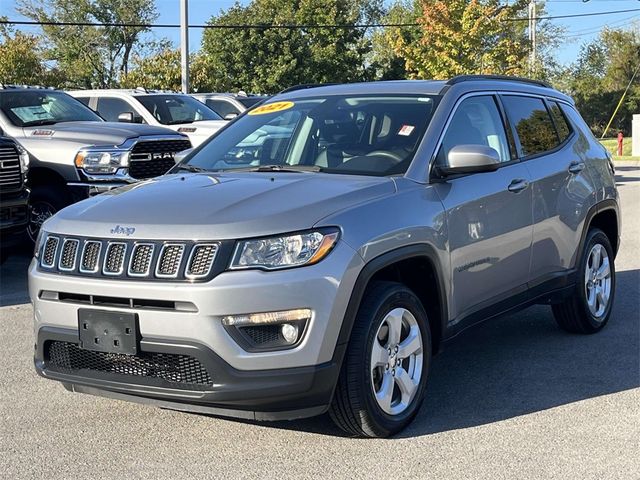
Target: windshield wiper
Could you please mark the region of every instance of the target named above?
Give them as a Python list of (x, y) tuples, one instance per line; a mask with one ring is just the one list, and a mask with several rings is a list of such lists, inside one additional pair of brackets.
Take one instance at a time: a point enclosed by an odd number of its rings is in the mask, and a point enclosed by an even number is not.
[(194, 173), (198, 173), (202, 172), (209, 171), (208, 169), (188, 164), (180, 164), (182, 165), (178, 165), (178, 171), (186, 171)]
[(251, 171), (262, 172), (319, 172), (323, 169), (321, 167), (314, 165), (281, 165), (276, 164), (272, 165), (261, 165), (256, 167), (252, 167), (245, 170)]

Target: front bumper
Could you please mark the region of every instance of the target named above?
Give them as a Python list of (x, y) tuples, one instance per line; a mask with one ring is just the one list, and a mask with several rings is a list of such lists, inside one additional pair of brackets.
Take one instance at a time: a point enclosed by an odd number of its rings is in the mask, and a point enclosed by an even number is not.
[(0, 234), (3, 246), (8, 246), (13, 240), (18, 238), (14, 235), (23, 233), (29, 221), (30, 212), (28, 203), (30, 191), (25, 189), (20, 192), (10, 196), (6, 195), (0, 197)]
[[(29, 270), (29, 291), (34, 307), (34, 319), (37, 344), (35, 359), (36, 368), (41, 375), (73, 386), (74, 391), (115, 395), (132, 395), (139, 399), (176, 403), (167, 407), (193, 410), (206, 408), (244, 411), (251, 418), (252, 412), (271, 412), (266, 417), (274, 418), (276, 410), (283, 419), (320, 413), (329, 403), (341, 363), (343, 345), (336, 345), (353, 286), (362, 267), (361, 257), (343, 242), (339, 242), (327, 258), (315, 265), (294, 269), (267, 272), (255, 270), (225, 272), (204, 283), (174, 283), (118, 280), (78, 277), (42, 272), (32, 263)], [(140, 350), (155, 352), (189, 352), (211, 371), (214, 383), (210, 391), (190, 393), (155, 386), (145, 386), (137, 382), (129, 383), (90, 376), (49, 371), (46, 362), (46, 343), (60, 335), (64, 342), (78, 343), (78, 309), (88, 305), (58, 298), (50, 292), (131, 299), (174, 301), (177, 309), (121, 308), (102, 304), (93, 308), (137, 313), (141, 338)], [(227, 331), (220, 320), (225, 316), (261, 312), (289, 310), (308, 307), (313, 312), (304, 337), (293, 349), (247, 353)], [(266, 419), (262, 413), (255, 416)], [(232, 413), (212, 412), (239, 416)]]

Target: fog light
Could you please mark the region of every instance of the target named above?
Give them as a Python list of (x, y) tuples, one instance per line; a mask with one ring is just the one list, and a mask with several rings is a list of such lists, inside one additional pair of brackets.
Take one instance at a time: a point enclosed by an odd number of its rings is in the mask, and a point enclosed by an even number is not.
[(281, 326), (281, 332), (284, 339), (288, 344), (292, 344), (296, 342), (298, 338), (298, 326), (286, 323)]

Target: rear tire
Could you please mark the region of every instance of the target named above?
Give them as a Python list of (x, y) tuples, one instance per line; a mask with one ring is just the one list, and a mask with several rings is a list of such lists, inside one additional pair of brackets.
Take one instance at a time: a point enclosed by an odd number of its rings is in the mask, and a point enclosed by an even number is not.
[(423, 400), (432, 352), (431, 337), (426, 313), (420, 301), (412, 291), (400, 283), (390, 282), (376, 282), (367, 289), (356, 317), (329, 413), (334, 422), (343, 430), (352, 435), (364, 437), (386, 437), (400, 431), (410, 423), (417, 413)]
[(615, 293), (615, 271), (613, 250), (606, 234), (598, 228), (589, 229), (585, 242), (585, 246), (578, 264), (577, 278), (574, 292), (571, 297), (558, 304), (552, 306), (554, 316), (559, 326), (566, 331), (571, 333), (590, 334), (600, 331), (607, 323), (611, 314)]

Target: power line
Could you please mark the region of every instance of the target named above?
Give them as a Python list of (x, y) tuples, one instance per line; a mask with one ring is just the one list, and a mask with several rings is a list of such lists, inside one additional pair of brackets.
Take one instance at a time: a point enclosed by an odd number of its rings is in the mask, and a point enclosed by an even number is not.
[[(585, 17), (589, 16), (608, 15), (613, 14), (633, 12), (640, 11), (640, 7), (635, 9), (630, 9), (613, 11), (601, 12), (597, 12), (578, 14), (561, 15), (549, 16), (537, 17), (533, 20), (548, 20), (570, 18)], [(522, 18), (515, 18), (505, 19), (505, 21), (527, 21), (532, 19), (530, 18), (524, 17)]]

